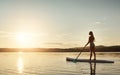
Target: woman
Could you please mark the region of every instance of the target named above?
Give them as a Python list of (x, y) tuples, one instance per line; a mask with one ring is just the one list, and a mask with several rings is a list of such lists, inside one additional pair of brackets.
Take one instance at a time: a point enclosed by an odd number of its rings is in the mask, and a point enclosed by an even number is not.
[(95, 47), (94, 40), (95, 42), (95, 38), (94, 35), (92, 31), (90, 31), (89, 34), (89, 36), (90, 34), (89, 39), (86, 45), (85, 44), (85, 48), (90, 42), (90, 61), (92, 57), (92, 52), (94, 55), (94, 60), (96, 60), (96, 58)]

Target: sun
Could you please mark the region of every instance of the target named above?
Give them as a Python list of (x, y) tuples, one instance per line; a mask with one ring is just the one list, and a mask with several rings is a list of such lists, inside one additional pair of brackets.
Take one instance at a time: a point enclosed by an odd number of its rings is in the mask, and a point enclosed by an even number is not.
[(16, 47), (21, 48), (30, 48), (37, 47), (44, 46), (43, 43), (44, 45), (45, 37), (43, 36), (46, 36), (41, 33), (30, 32), (24, 31), (20, 31), (22, 32), (16, 32), (14, 37), (16, 44), (15, 43)]
[(17, 41), (22, 42), (24, 42), (29, 39), (29, 36), (23, 33), (21, 33), (16, 36)]
[(16, 40), (19, 45), (19, 47), (28, 47), (32, 44), (31, 43), (33, 37), (32, 34), (23, 32), (19, 33), (17, 33), (16, 36)]

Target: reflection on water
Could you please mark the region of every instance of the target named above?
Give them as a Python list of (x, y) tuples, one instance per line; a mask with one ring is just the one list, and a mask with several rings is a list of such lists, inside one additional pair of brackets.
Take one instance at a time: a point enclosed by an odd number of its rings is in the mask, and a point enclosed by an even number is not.
[(23, 63), (22, 52), (19, 52), (19, 55), (17, 63), (18, 72), (21, 73), (23, 73), (24, 64)]
[[(0, 55), (0, 75), (120, 75), (120, 53), (102, 53), (102, 55), (98, 53), (97, 54), (97, 59), (115, 60), (114, 61), (116, 62), (113, 64), (95, 63), (91, 63), (77, 62), (79, 63), (66, 62), (66, 57), (76, 57), (77, 53), (67, 52), (68, 53), (62, 52), (64, 53), (58, 52), (59, 53), (55, 52), (23, 52), (1, 52)], [(81, 59), (83, 58), (88, 59), (89, 57), (89, 53), (83, 53), (80, 58)]]
[(95, 75), (96, 73), (96, 63), (95, 62), (91, 63), (90, 61), (90, 75)]

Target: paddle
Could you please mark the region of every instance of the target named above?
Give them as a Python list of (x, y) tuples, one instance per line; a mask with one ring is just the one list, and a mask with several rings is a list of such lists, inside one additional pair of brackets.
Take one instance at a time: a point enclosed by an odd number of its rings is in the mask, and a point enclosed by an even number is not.
[(83, 50), (84, 50), (86, 46), (84, 46), (82, 50), (80, 52), (75, 59), (74, 61), (73, 59), (73, 62), (77, 62), (76, 61), (81, 54)]

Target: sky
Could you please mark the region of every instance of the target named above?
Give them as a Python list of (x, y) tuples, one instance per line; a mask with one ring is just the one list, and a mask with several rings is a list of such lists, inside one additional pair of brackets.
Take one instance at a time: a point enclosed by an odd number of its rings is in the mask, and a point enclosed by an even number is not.
[(52, 48), (65, 48), (78, 47), (82, 47), (87, 43), (89, 35), (88, 36), (89, 31), (93, 31), (95, 38), (95, 43), (97, 46), (100, 45), (111, 46), (116, 45), (120, 45), (120, 0), (0, 0), (0, 48), (22, 48), (26, 47), (31, 48), (37, 47)]

